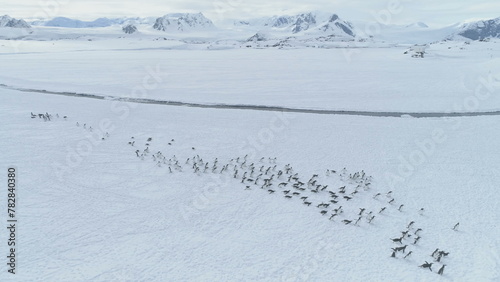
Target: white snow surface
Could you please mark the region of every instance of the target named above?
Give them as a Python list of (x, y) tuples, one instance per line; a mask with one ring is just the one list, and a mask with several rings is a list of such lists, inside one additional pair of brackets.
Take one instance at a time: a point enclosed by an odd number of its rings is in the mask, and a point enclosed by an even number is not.
[[(499, 49), (497, 41), (487, 42), (438, 42), (427, 45), (425, 59), (411, 58), (413, 45), (394, 45), (377, 48), (366, 42), (359, 46), (354, 44), (328, 48), (306, 48), (300, 47), (280, 49), (272, 48), (245, 48), (248, 43), (235, 41), (214, 42), (204, 38), (156, 38), (156, 33), (124, 35), (120, 28), (121, 38), (99, 37), (86, 29), (90, 34), (64, 33), (65, 38), (70, 39), (46, 41), (24, 41), (0, 40), (0, 57), (3, 70), (0, 74), (0, 84), (18, 87), (52, 91), (64, 91), (125, 97), (144, 96), (151, 99), (175, 101), (207, 103), (253, 104), (318, 109), (424, 112), (452, 112), (500, 110), (500, 95), (494, 95), (469, 104), (470, 98), (474, 96), (484, 80), (496, 84), (500, 79)], [(149, 72), (158, 73), (162, 75), (159, 87), (139, 95), (134, 89), (143, 83), (144, 76)], [(49, 29), (45, 31), (61, 35), (59, 29)]]
[[(498, 116), (443, 118), (388, 118), (178, 107), (27, 92), (0, 87), (0, 181), (5, 186), (0, 197), (5, 203), (7, 167), (18, 167), (18, 261), (16, 277), (6, 272), (4, 261), (0, 281), (500, 281), (499, 193), (496, 188), (500, 182)], [(216, 43), (194, 35), (188, 38), (167, 35), (167, 40), (154, 40), (159, 34), (149, 30), (121, 38), (112, 37), (115, 28), (88, 29), (84, 35), (55, 28), (38, 28), (30, 41), (0, 40), (0, 83), (13, 87), (128, 97), (144, 95), (150, 99), (204, 103), (264, 105), (316, 109), (423, 112), (491, 111), (500, 109), (498, 49), (496, 42), (438, 42), (427, 47), (425, 58), (417, 59), (403, 53), (415, 46), (402, 44), (348, 48), (316, 48), (252, 49), (237, 41)], [(306, 187), (304, 191), (277, 185), (294, 176)], [(476, 91), (483, 79), (490, 80), (491, 95), (478, 97)], [(264, 166), (259, 185), (241, 183), (243, 172), (254, 179)], [(437, 248), (450, 253), (438, 263), (430, 255)], [(400, 244), (390, 241), (408, 229), (411, 236)], [(6, 253), (7, 232), (0, 232), (1, 253)], [(314, 193), (309, 181), (315, 173), (317, 184), (325, 189)], [(408, 245), (406, 252), (391, 258), (392, 248)], [(273, 173), (272, 186), (261, 189), (263, 182)], [(417, 267), (426, 261), (433, 262), (432, 271)], [(51, 113), (51, 122), (30, 115)], [(53, 34), (67, 39), (41, 41)], [(340, 205), (344, 212), (329, 220)], [(194, 173), (193, 157), (202, 171)], [(294, 169), (278, 178), (278, 170)], [(300, 194), (285, 198), (287, 189)], [(334, 204), (328, 190), (340, 197)], [(356, 226), (360, 207), (366, 210)], [(442, 277), (435, 272), (445, 263)], [(299, 197), (307, 195), (310, 207)], [(329, 207), (317, 208), (320, 203), (330, 203)], [(250, 163), (254, 163), (255, 173), (251, 176)], [(478, 105), (467, 104), (477, 97)], [(228, 163), (229, 171), (219, 172)], [(376, 217), (369, 223), (369, 212)], [(347, 226), (341, 220), (353, 220)], [(234, 179), (234, 165), (239, 171)], [(6, 223), (5, 211), (0, 217)]]
[[(500, 180), (497, 147), (498, 131), (492, 130), (499, 123), (496, 117), (452, 119), (399, 119), (290, 114), (285, 116), (251, 111), (190, 109), (155, 105), (141, 105), (131, 108), (127, 118), (122, 111), (114, 112), (112, 102), (2, 90), (0, 134), (9, 138), (2, 138), (1, 167), (17, 165), (19, 172), (19, 235), (18, 273), (15, 280), (2, 271), (3, 281), (335, 281), (495, 281), (499, 278), (498, 194), (495, 188)], [(253, 185), (250, 191), (230, 174), (207, 173), (194, 174), (185, 160), (197, 154), (212, 164), (216, 157), (222, 163), (249, 153), (256, 158), (250, 161), (260, 164), (260, 156), (277, 157), (280, 168), (289, 163), (305, 182), (313, 173), (318, 174), (320, 182), (334, 190), (346, 184), (351, 191), (357, 184), (341, 181), (337, 175), (326, 177), (325, 168), (335, 169), (340, 173), (345, 166), (350, 173), (363, 170), (374, 178), (371, 190), (362, 191), (349, 202), (339, 201), (346, 211), (334, 223), (320, 213), (316, 205), (325, 201), (325, 194), (303, 193), (311, 198), (314, 206), (306, 207), (299, 198), (285, 199), (279, 187), (274, 195)], [(402, 158), (409, 159), (419, 148), (417, 143), (430, 138), (436, 129), (442, 129), (447, 137), (404, 182), (399, 182), (392, 190), (385, 178), (386, 173), (398, 174)], [(409, 221), (415, 221), (415, 228), (422, 228), (420, 243), (414, 246), (411, 238), (405, 242), (414, 253), (408, 259), (390, 258), (391, 248), (401, 246), (390, 241), (404, 231)], [(107, 119), (111, 121), (110, 137), (94, 146), (86, 157), (73, 159), (71, 152), (82, 150), (89, 131), (82, 128), (84, 123), (97, 129), (100, 122)], [(143, 150), (148, 137), (152, 152), (160, 151), (168, 158), (178, 157), (184, 172), (169, 173), (166, 165), (158, 168), (150, 156), (141, 161), (134, 152), (137, 148)], [(443, 277), (417, 267), (425, 261), (432, 261), (430, 255), (436, 247), (451, 253), (442, 261), (448, 265)], [(370, 225), (363, 219), (358, 227), (341, 223), (341, 219), (355, 219), (362, 206), (377, 216)], [(29, 111), (68, 115), (67, 122), (60, 118), (50, 122), (29, 118)], [(282, 128), (256, 147), (247, 145), (273, 126)], [(385, 192), (393, 191), (394, 203), (389, 205)], [(134, 148), (127, 144), (133, 135), (137, 143)], [(67, 171), (59, 168), (70, 164), (74, 166)], [(450, 230), (459, 221), (459, 231)], [(377, 193), (383, 193), (377, 200), (371, 198)], [(378, 214), (381, 207), (388, 207), (384, 213)], [(419, 208), (426, 208), (422, 216), (418, 212)], [(402, 213), (396, 209), (403, 203)], [(3, 231), (0, 240), (7, 240)], [(435, 262), (434, 271), (441, 265)]]

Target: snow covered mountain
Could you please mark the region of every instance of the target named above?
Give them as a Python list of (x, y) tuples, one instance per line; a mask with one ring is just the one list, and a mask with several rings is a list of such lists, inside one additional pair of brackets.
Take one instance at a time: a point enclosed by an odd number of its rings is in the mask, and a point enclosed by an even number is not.
[(464, 24), (458, 34), (463, 37), (473, 40), (482, 40), (486, 38), (500, 38), (500, 16), (499, 18), (483, 21), (479, 21), (471, 23)]
[(175, 32), (182, 31), (204, 31), (216, 28), (215, 27), (212, 21), (204, 16), (202, 13), (195, 14), (189, 13), (175, 13), (162, 16), (164, 17), (157, 18), (153, 28), (162, 31), (170, 32), (175, 31)]
[(132, 34), (138, 31), (137, 27), (135, 25), (129, 24), (125, 26), (122, 29), (123, 32), (127, 34)]
[(57, 17), (47, 22), (45, 22), (44, 26), (58, 27), (77, 28), (84, 28), (101, 27), (105, 27), (113, 25), (116, 22), (107, 18), (100, 18), (93, 21), (84, 21), (62, 17)]
[(329, 34), (335, 34), (339, 33), (340, 35), (344, 35), (346, 34), (353, 37), (355, 36), (354, 30), (354, 26), (350, 23), (346, 21), (341, 20), (336, 14), (334, 14), (329, 18), (328, 22), (325, 23), (318, 27), (319, 30)]
[(64, 17), (57, 17), (50, 20), (40, 20), (31, 22), (32, 25), (39, 26), (61, 27), (68, 28), (85, 28), (106, 27), (114, 25), (137, 24), (152, 24), (156, 18), (127, 18), (129, 17), (121, 18), (99, 18), (95, 20), (91, 21), (85, 21)]
[(316, 26), (316, 16), (311, 13), (306, 13), (308, 14), (303, 14), (297, 15), (295, 21), (292, 25), (292, 32), (294, 33), (298, 33), (307, 30), (312, 27)]
[(17, 20), (19, 19), (12, 18), (9, 16), (7, 15), (3, 15), (5, 16), (0, 16), (0, 27), (4, 27), (21, 28), (31, 28), (31, 26), (25, 21), (21, 19)]
[(254, 26), (269, 30), (282, 31), (293, 34), (309, 34), (330, 35), (354, 37), (355, 36), (354, 27), (350, 22), (340, 19), (338, 15), (329, 13), (319, 12), (309, 12), (291, 16), (286, 15), (278, 16), (274, 16), (267, 18), (261, 18), (244, 21), (234, 21), (234, 26)]

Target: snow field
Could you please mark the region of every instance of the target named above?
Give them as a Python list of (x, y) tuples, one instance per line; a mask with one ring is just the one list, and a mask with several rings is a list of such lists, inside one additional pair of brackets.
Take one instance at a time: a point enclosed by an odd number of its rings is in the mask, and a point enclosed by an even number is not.
[[(450, 120), (381, 118), (288, 114), (280, 119), (275, 113), (250, 111), (196, 109), (149, 105), (130, 106), (130, 115), (125, 118), (111, 110), (112, 102), (2, 90), (0, 132), (9, 138), (2, 141), (2, 167), (15, 164), (20, 168), (20, 197), (20, 279), (36, 281), (79, 281), (188, 280), (192, 281), (225, 280), (293, 281), (312, 280), (357, 281), (361, 280), (422, 281), (493, 281), (498, 278), (498, 195), (493, 188), (499, 181), (498, 159), (495, 153), (496, 117), (459, 118)], [(359, 226), (345, 225), (339, 220), (329, 221), (316, 206), (306, 206), (297, 198), (287, 199), (278, 187), (273, 195), (258, 187), (246, 191), (240, 180), (209, 173), (194, 174), (183, 162), (195, 154), (212, 163), (216, 157), (221, 162), (253, 153), (255, 162), (259, 162), (260, 156), (276, 158), (279, 168), (289, 163), (306, 183), (312, 174), (318, 174), (319, 181), (336, 189), (343, 184), (339, 178), (325, 176), (326, 168), (341, 171), (345, 166), (350, 174), (362, 170), (374, 178), (369, 192), (362, 189), (351, 201), (341, 201), (345, 211), (341, 219), (354, 219), (362, 206), (377, 213), (379, 208), (387, 205), (387, 210), (376, 216), (372, 223), (360, 222)], [(109, 119), (114, 128), (107, 139), (100, 143), (60, 180), (53, 164), (67, 165), (68, 151), (76, 150), (89, 132), (75, 125), (85, 123), (96, 129), (104, 119)], [(168, 159), (175, 155), (183, 167), (183, 172), (169, 173), (166, 166), (159, 167), (149, 158), (137, 159), (133, 147), (127, 144), (133, 136), (142, 142), (152, 136), (151, 152), (161, 151)], [(414, 228), (423, 228), (418, 245), (405, 242), (414, 253), (405, 260), (390, 258), (394, 244), (389, 240), (400, 235), (410, 221), (415, 221)], [(418, 165), (410, 160), (411, 153), (421, 150), (417, 143), (430, 138), (435, 129), (442, 129), (447, 138)], [(451, 253), (442, 261), (447, 264), (443, 277), (419, 267), (436, 247)], [(401, 176), (402, 156), (415, 169), (392, 189), (385, 176), (389, 173)], [(67, 122), (61, 119), (50, 122), (30, 118), (29, 112), (68, 115)], [(385, 193), (393, 189), (394, 204), (389, 206), (386, 195), (373, 200), (375, 192)], [(323, 201), (325, 194), (308, 194), (316, 205)], [(457, 221), (461, 223), (458, 232), (450, 230)], [(350, 193), (356, 185), (346, 182)], [(417, 212), (423, 206), (426, 210), (422, 216)], [(396, 209), (404, 203), (401, 213)]]

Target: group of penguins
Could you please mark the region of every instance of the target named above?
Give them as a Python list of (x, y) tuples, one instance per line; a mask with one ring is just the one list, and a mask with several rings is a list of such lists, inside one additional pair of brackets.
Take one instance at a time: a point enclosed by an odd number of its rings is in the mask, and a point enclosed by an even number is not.
[[(45, 113), (33, 114), (35, 113), (31, 112), (31, 118), (34, 119), (38, 117), (39, 119), (43, 119), (45, 121), (52, 121), (52, 120), (54, 117), (54, 115), (47, 112)], [(56, 113), (55, 117), (58, 118), (60, 118), (59, 114)], [(63, 116), (63, 119), (66, 120), (67, 120), (67, 116)]]
[[(323, 176), (316, 174), (306, 178), (300, 177), (290, 163), (279, 167), (277, 158), (265, 157), (251, 161), (247, 156), (233, 158), (228, 161), (224, 162), (217, 158), (209, 161), (196, 154), (182, 161), (175, 156), (168, 158), (160, 151), (152, 152), (150, 148), (153, 141), (152, 137), (140, 141), (132, 136), (127, 145), (134, 147), (136, 156), (142, 160), (152, 160), (159, 167), (167, 167), (169, 173), (182, 172), (187, 169), (198, 175), (209, 174), (226, 174), (240, 183), (247, 190), (261, 190), (273, 195), (281, 195), (284, 199), (301, 201), (305, 206), (316, 208), (320, 214), (331, 221), (337, 221), (347, 225), (359, 226), (362, 222), (370, 225), (378, 214), (382, 214), (389, 208), (402, 212), (404, 204), (396, 204), (392, 191), (381, 193), (375, 193), (370, 197), (378, 203), (378, 207), (354, 207), (356, 197), (371, 190), (372, 177), (367, 175), (364, 171), (349, 173), (345, 168), (339, 171), (327, 169)], [(390, 239), (395, 243), (400, 243), (399, 247), (391, 248), (393, 258), (401, 257), (405, 259), (412, 254), (411, 250), (407, 252), (408, 244), (416, 245), (421, 238), (422, 229), (415, 227), (415, 222), (411, 221), (401, 233), (400, 237)], [(430, 255), (436, 262), (430, 263), (426, 261), (418, 267), (427, 268), (432, 272), (432, 265), (438, 263), (442, 265), (436, 273), (443, 275), (445, 266), (442, 261), (450, 253), (437, 249)], [(335, 179), (344, 185), (338, 187), (331, 184)], [(145, 146), (145, 149), (137, 149), (136, 141)], [(176, 140), (172, 139), (168, 144), (172, 146)], [(425, 209), (421, 208), (418, 212), (422, 215)], [(457, 230), (458, 222), (452, 230)]]
[[(83, 129), (89, 132), (94, 132), (94, 130), (92, 126), (85, 123), (83, 124), (78, 123), (80, 122), (76, 122), (76, 126), (79, 127), (81, 126)], [(100, 136), (100, 137), (102, 141), (106, 140), (106, 138), (110, 137), (110, 134), (108, 132), (102, 133), (101, 131), (102, 136)]]
[[(54, 115), (47, 112), (45, 113), (39, 114), (35, 114), (31, 111), (31, 118), (33, 119), (37, 118), (42, 119), (47, 122), (47, 121), (51, 121), (55, 118), (59, 119), (60, 115), (56, 113), (54, 117)], [(87, 123), (81, 124), (78, 122), (76, 122), (76, 126), (78, 127), (82, 126), (81, 127), (89, 132), (93, 132), (93, 130), (92, 126), (85, 124)], [(102, 133), (101, 140), (104, 140), (110, 136), (108, 132)], [(69, 118), (66, 116), (62, 116), (62, 117), (65, 121)]]
[[(405, 259), (409, 257), (413, 252), (413, 251), (406, 252), (406, 248), (410, 246), (407, 244), (416, 245), (421, 238), (422, 229), (415, 226), (415, 221), (411, 221), (406, 227), (406, 231), (401, 231), (401, 235), (402, 236), (390, 239), (394, 243), (398, 243), (401, 245), (406, 244), (403, 246), (391, 248), (392, 252), (391, 257), (398, 258), (398, 253), (402, 252), (402, 255), (399, 256)], [(442, 264), (436, 274), (443, 275), (446, 265), (440, 261), (450, 253), (445, 251), (438, 248), (430, 255), (436, 262), (430, 263), (426, 261), (418, 267), (429, 269), (432, 273), (432, 265), (437, 262)], [(420, 213), (423, 213), (424, 209), (420, 209)], [(457, 225), (456, 224), (453, 230), (456, 230)]]
[[(181, 162), (176, 156), (168, 158), (160, 151), (152, 152), (150, 148), (153, 141), (153, 137), (145, 138), (143, 143), (132, 136), (127, 145), (134, 147), (136, 156), (142, 160), (150, 159), (159, 167), (166, 167), (170, 173), (181, 172), (186, 168), (198, 175), (209, 174), (227, 174), (242, 184), (245, 190), (262, 190), (270, 194), (282, 195), (284, 199), (301, 201), (305, 206), (317, 208), (320, 214), (331, 221), (339, 220), (342, 224), (358, 226), (361, 222), (372, 223), (376, 216), (391, 207), (401, 211), (404, 205), (396, 205), (391, 191), (384, 193), (376, 193), (371, 197), (384, 205), (369, 210), (365, 207), (353, 208), (352, 200), (361, 194), (370, 191), (372, 178), (363, 171), (350, 174), (345, 168), (338, 172), (332, 169), (327, 169), (324, 176), (315, 173), (310, 177), (302, 178), (289, 163), (279, 168), (277, 158), (264, 157), (254, 161), (249, 159), (248, 155), (231, 159), (225, 163), (216, 158), (211, 161), (205, 160), (197, 154)], [(423, 230), (414, 226), (415, 221), (411, 221), (400, 237), (392, 238), (393, 242), (404, 246), (391, 248), (392, 252), (391, 257), (396, 258), (401, 257), (405, 259), (411, 255), (413, 251), (405, 252), (409, 244), (416, 245), (421, 238), (419, 233)], [(435, 262), (431, 263), (426, 261), (418, 267), (427, 268), (432, 272), (432, 265), (439, 262), (441, 266), (437, 273), (442, 275), (446, 265), (441, 261), (450, 253), (437, 249), (431, 255)], [(48, 113), (40, 114), (31, 114), (31, 118), (39, 118), (45, 121), (51, 121), (55, 116)], [(330, 181), (334, 177), (344, 185), (337, 188), (329, 184), (325, 184), (320, 181)], [(75, 124), (90, 132), (94, 131), (92, 126), (78, 123)], [(144, 145), (145, 149), (137, 149), (136, 141)], [(175, 139), (171, 139), (168, 143), (169, 147), (174, 144)], [(102, 137), (103, 141), (110, 135), (106, 132)], [(459, 223), (452, 228), (456, 231)], [(56, 118), (60, 118), (59, 114), (55, 114)], [(423, 213), (423, 208), (418, 212)], [(62, 116), (66, 120), (67, 116)], [(190, 148), (195, 151), (194, 147)]]
[[(279, 167), (277, 158), (263, 157), (259, 159), (251, 160), (246, 156), (233, 158), (224, 162), (216, 158), (209, 161), (196, 154), (182, 161), (175, 156), (168, 158), (160, 151), (152, 151), (153, 137), (143, 138), (143, 139), (131, 137), (128, 144), (134, 148), (135, 156), (142, 160), (151, 160), (159, 167), (166, 167), (169, 173), (181, 172), (187, 169), (198, 175), (207, 174), (226, 174), (240, 183), (247, 190), (261, 190), (273, 195), (281, 195), (284, 199), (301, 201), (303, 205), (316, 208), (320, 214), (330, 221), (336, 221), (348, 225), (358, 226), (362, 223), (371, 224), (378, 214), (382, 214), (387, 209), (392, 207), (401, 211), (404, 205), (395, 205), (395, 200), (392, 196), (392, 191), (386, 192), (384, 198), (380, 192), (372, 196), (374, 202), (372, 206), (355, 207), (355, 200), (359, 195), (370, 192), (372, 178), (363, 171), (350, 173), (345, 168), (338, 172), (332, 169), (327, 169), (324, 175), (314, 174), (310, 177), (304, 178), (298, 175), (290, 163)], [(172, 139), (167, 145), (171, 146), (176, 142)], [(331, 182), (337, 182), (337, 186), (332, 185)]]
[[(345, 168), (341, 171), (327, 169), (323, 178), (316, 174), (304, 179), (294, 169), (290, 163), (279, 167), (277, 158), (265, 157), (252, 161), (246, 156), (234, 158), (222, 163), (218, 158), (208, 161), (197, 154), (182, 161), (175, 156), (168, 158), (160, 151), (151, 151), (153, 140), (152, 136), (140, 141), (132, 136), (127, 144), (135, 148), (135, 155), (142, 160), (151, 160), (159, 167), (166, 167), (170, 173), (181, 172), (187, 168), (199, 175), (210, 173), (215, 174), (225, 174), (230, 176), (241, 183), (245, 190), (259, 189), (271, 194), (280, 195), (285, 199), (301, 201), (304, 205), (317, 208), (319, 213), (334, 222), (337, 218), (344, 224), (358, 225), (362, 222), (372, 223), (377, 213), (382, 213), (387, 207), (371, 211), (364, 207), (357, 209), (348, 217), (343, 216), (348, 208), (353, 206), (349, 203), (362, 193), (370, 190), (372, 177), (367, 175), (364, 171), (349, 174)], [(336, 175), (345, 185), (337, 188), (330, 185), (322, 183), (321, 180), (328, 180)], [(386, 201), (388, 206), (395, 200), (391, 198)], [(172, 139), (168, 145), (172, 145), (176, 140)], [(139, 144), (146, 146), (138, 149)]]

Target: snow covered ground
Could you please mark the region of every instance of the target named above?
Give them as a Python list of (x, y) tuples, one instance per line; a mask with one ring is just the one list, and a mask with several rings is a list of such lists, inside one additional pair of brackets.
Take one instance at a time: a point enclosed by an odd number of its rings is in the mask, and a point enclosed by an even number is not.
[[(161, 77), (160, 85), (148, 91), (146, 98), (187, 102), (244, 104), (253, 104), (322, 109), (346, 110), (463, 112), (468, 108), (479, 111), (500, 110), (500, 95), (491, 95), (486, 103), (465, 107), (463, 101), (474, 94), (482, 80), (489, 81), (500, 78), (499, 50), (495, 42), (465, 44), (461, 42), (455, 42), (431, 45), (424, 60), (412, 58), (410, 53), (404, 54), (410, 47), (378, 48), (360, 48), (269, 50), (251, 49), (211, 50), (165, 50), (178, 43), (171, 42), (161, 43), (114, 39), (94, 42), (79, 42), (77, 52), (70, 41), (38, 42), (21, 42), (22, 52), (13, 54), (8, 41), (0, 41), (1, 58), (3, 71), (0, 75), (0, 84), (18, 87), (45, 90), (78, 92), (82, 93), (131, 97), (145, 95), (134, 90), (149, 73)], [(44, 52), (48, 49), (57, 50), (61, 52)]]
[[(498, 184), (500, 180), (498, 141), (498, 116), (447, 118), (384, 118), (177, 107), (51, 95), (0, 88), (0, 165), (4, 171), (14, 164), (19, 170), (18, 206), (19, 228), (18, 274), (14, 278), (5, 271), (0, 272), (1, 281), (444, 281), (496, 281), (500, 279)], [(206, 50), (206, 46), (174, 47), (168, 43), (143, 43), (139, 40), (110, 39), (93, 41), (20, 41), (21, 53), (13, 52), (9, 41), (0, 41), (0, 84), (16, 87), (129, 97), (145, 94), (147, 98), (202, 103), (255, 104), (317, 109), (428, 112), (500, 110), (497, 43), (442, 42), (431, 46), (424, 60), (403, 54), (410, 46), (356, 49)], [(436, 248), (450, 253), (438, 263), (430, 256)], [(51, 121), (30, 117), (30, 112), (53, 114)], [(404, 238), (401, 244), (391, 242), (407, 229), (411, 237)], [(406, 246), (406, 251), (391, 258), (392, 248)], [(417, 267), (426, 261), (434, 263), (431, 271)], [(304, 191), (290, 186), (302, 181)], [(0, 242), (7, 242), (6, 232), (0, 232)], [(446, 263), (443, 277), (435, 273)], [(273, 175), (270, 187), (260, 188)], [(245, 170), (254, 183), (242, 178)], [(458, 231), (451, 230), (459, 222)], [(262, 173), (257, 185), (254, 180)]]

